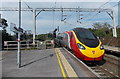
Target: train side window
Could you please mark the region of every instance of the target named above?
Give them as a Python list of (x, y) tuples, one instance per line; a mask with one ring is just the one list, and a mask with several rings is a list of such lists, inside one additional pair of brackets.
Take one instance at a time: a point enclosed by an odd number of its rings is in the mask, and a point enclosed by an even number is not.
[(66, 40), (68, 36), (66, 35), (68, 34), (65, 34), (65, 38)]

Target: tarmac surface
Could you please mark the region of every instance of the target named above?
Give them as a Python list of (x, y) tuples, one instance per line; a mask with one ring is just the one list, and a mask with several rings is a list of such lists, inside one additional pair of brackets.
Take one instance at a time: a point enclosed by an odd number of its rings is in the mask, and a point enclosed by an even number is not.
[(3, 51), (2, 54), (2, 75), (3, 79), (5, 78), (10, 79), (6, 77), (17, 77), (15, 78), (21, 77), (25, 78), (28, 77), (33, 78), (37, 77), (40, 78), (44, 77), (47, 78), (51, 77), (54, 78), (58, 78), (67, 79), (64, 77), (72, 77), (76, 79), (78, 78), (83, 79), (87, 77), (88, 78), (93, 76), (91, 76), (81, 67), (64, 51), (63, 52), (62, 48), (56, 49), (52, 48), (54, 49), (35, 50), (22, 50), (21, 53), (21, 60), (22, 58), (21, 63), (22, 61), (21, 66), (21, 68), (18, 68), (17, 61), (17, 51)]
[(56, 57), (56, 55), (54, 49), (48, 49), (44, 50), (28, 50), (20, 52), (22, 53), (22, 67), (20, 68), (18, 68), (16, 61), (17, 63), (17, 51), (10, 51), (9, 50), (9, 54), (7, 54), (8, 52), (3, 52), (3, 58), (5, 58), (2, 62), (2, 77), (62, 77), (61, 71), (59, 67), (58, 61)]

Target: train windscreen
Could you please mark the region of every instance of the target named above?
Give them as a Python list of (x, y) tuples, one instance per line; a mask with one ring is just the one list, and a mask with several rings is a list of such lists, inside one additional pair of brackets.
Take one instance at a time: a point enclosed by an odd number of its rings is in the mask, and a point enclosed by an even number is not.
[(75, 28), (77, 29), (73, 29), (73, 30), (75, 33), (79, 41), (80, 41), (84, 44), (89, 47), (93, 47), (93, 48), (98, 46), (99, 45), (99, 41), (95, 35), (90, 31), (86, 29), (80, 28)]
[(95, 35), (91, 32), (89, 31), (78, 31), (77, 34), (80, 38), (91, 39), (96, 39)]

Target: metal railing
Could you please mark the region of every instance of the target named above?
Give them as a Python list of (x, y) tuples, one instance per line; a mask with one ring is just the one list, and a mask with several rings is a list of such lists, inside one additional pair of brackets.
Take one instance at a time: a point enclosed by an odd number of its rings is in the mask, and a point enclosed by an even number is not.
[[(32, 41), (21, 41), (20, 44), (20, 48), (23, 49), (42, 49), (53, 48), (54, 46), (53, 40), (48, 40), (44, 41), (35, 41), (35, 46)], [(16, 41), (4, 41), (4, 50), (17, 50), (18, 48), (18, 42)]]
[[(33, 45), (32, 41), (21, 41), (20, 44), (21, 49), (26, 49), (37, 48), (41, 47), (40, 46), (39, 42), (40, 43), (39, 41), (35, 41), (35, 45)], [(19, 42), (15, 41), (4, 41), (4, 49), (7, 50), (13, 50), (11, 49), (16, 50), (18, 49), (18, 44), (17, 43)]]

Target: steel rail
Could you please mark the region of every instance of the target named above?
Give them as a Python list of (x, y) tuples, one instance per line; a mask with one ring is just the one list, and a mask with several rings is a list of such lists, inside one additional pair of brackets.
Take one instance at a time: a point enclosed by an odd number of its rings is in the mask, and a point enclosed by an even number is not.
[(79, 59), (73, 54), (65, 48), (62, 48), (71, 55), (79, 62), (85, 66), (85, 67), (99, 78), (101, 79), (102, 78), (108, 78), (113, 77), (118, 78), (120, 76), (115, 75), (107, 70), (105, 69), (101, 66), (96, 65), (96, 67), (91, 67), (87, 66), (84, 62)]

